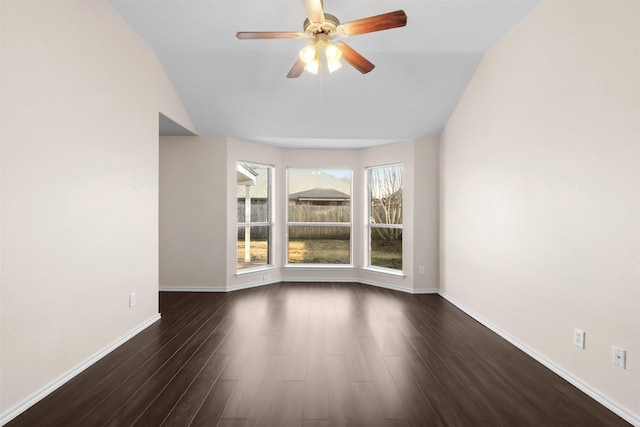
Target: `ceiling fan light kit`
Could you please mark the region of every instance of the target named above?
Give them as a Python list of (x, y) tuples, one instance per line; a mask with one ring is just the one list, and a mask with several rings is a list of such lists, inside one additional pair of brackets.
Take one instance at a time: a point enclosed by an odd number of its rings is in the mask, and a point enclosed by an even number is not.
[(363, 74), (370, 72), (375, 66), (369, 61), (352, 48), (342, 41), (331, 41), (336, 37), (341, 36), (345, 37), (406, 26), (407, 17), (404, 11), (400, 10), (357, 20), (341, 24), (337, 17), (323, 12), (322, 0), (302, 0), (308, 15), (303, 24), (304, 32), (236, 32), (236, 37), (241, 40), (270, 39), (291, 39), (308, 38), (313, 42), (301, 50), (296, 61), (286, 77), (291, 78), (298, 78), (305, 70), (316, 75), (322, 67), (322, 62), (326, 63), (327, 70), (331, 73), (341, 68), (343, 59)]
[(299, 52), (299, 57), (305, 64), (305, 70), (313, 74), (317, 74), (321, 66), (322, 51), (324, 51), (324, 57), (326, 60), (327, 67), (330, 73), (335, 71), (342, 67), (342, 63), (340, 61), (342, 57), (342, 54), (338, 47), (330, 42), (327, 35), (322, 34), (316, 35), (313, 43), (308, 45)]

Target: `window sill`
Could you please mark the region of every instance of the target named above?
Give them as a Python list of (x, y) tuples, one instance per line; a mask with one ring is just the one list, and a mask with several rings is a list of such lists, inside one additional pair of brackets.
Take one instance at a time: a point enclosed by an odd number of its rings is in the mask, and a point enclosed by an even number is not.
[(355, 267), (353, 265), (335, 264), (288, 264), (283, 268), (286, 270), (355, 270)]
[(381, 267), (366, 267), (362, 269), (363, 271), (373, 273), (386, 275), (398, 278), (403, 278), (407, 277), (403, 274), (403, 271), (390, 269)]
[(274, 271), (278, 271), (278, 268), (271, 265), (267, 265), (269, 266), (265, 266), (249, 268), (238, 270), (235, 274), (236, 277), (244, 276), (247, 275), (260, 273)]

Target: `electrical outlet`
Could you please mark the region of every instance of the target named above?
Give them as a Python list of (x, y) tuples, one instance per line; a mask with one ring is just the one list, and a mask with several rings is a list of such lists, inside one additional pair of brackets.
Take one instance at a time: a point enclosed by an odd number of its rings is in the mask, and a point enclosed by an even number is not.
[(573, 344), (582, 349), (586, 348), (585, 347), (585, 339), (586, 333), (578, 328), (574, 328), (573, 339)]
[(420, 265), (422, 266), (419, 266), (419, 274), (425, 274), (425, 270), (424, 266)]
[(129, 306), (130, 308), (135, 306), (136, 304), (136, 293), (130, 293), (129, 296)]
[(614, 346), (614, 364), (619, 367), (623, 369), (626, 369), (626, 350), (620, 348), (616, 346)]

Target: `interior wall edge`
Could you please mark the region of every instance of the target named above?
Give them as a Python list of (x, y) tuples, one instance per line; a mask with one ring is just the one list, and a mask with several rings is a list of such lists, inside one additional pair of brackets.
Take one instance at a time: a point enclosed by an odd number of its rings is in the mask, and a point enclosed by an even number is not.
[(157, 313), (115, 341), (77, 365), (19, 403), (9, 409), (4, 413), (0, 414), (0, 426), (5, 425), (28, 409), (65, 384), (107, 355), (138, 334), (156, 322), (161, 319), (161, 314)]
[(640, 427), (640, 415), (632, 413), (621, 406), (604, 394), (572, 375), (571, 373), (536, 351), (518, 339), (459, 302), (441, 289), (438, 294), (446, 300), (481, 324), (495, 333), (540, 363), (547, 368), (611, 411), (636, 427)]

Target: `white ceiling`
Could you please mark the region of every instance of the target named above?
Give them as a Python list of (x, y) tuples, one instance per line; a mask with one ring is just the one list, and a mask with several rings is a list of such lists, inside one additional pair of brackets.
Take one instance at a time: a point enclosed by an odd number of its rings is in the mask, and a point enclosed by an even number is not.
[(484, 53), (516, 25), (538, 4), (539, 0), (464, 1), (450, 0), (405, 1), (401, 0), (325, 0), (324, 9), (344, 22), (401, 9), (406, 12), (409, 20), (406, 27), (345, 38), (346, 42), (376, 65), (374, 71), (364, 75), (347, 65), (333, 74), (312, 75), (305, 72), (299, 79), (287, 79), (286, 75), (308, 40), (236, 40), (236, 31), (301, 31), (306, 12), (300, 0), (174, 0), (110, 0), (110, 4), (153, 48), (173, 83), (199, 135), (222, 135), (252, 140), (283, 147), (320, 148), (360, 148), (439, 134), (460, 98)]

